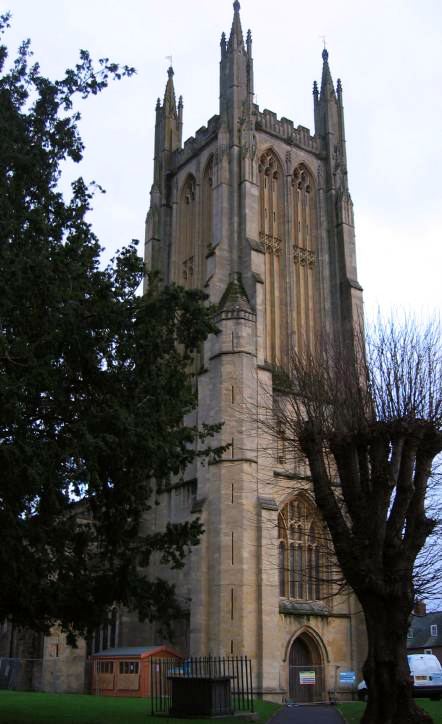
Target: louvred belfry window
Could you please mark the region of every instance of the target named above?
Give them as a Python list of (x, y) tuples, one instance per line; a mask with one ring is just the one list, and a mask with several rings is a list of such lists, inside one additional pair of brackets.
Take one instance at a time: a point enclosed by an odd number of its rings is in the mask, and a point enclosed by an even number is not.
[(211, 156), (208, 161), (205, 167), (202, 179), (201, 210), (201, 241), (199, 245), (198, 260), (198, 273), (197, 275), (199, 287), (204, 285), (206, 281), (206, 256), (213, 243), (213, 174), (214, 170), (213, 165), (213, 156)]
[(189, 174), (182, 188), (179, 199), (179, 218), (177, 242), (175, 281), (179, 284), (187, 288), (192, 288), (197, 286), (196, 275), (196, 241), (195, 237), (196, 229), (196, 185), (195, 178)]

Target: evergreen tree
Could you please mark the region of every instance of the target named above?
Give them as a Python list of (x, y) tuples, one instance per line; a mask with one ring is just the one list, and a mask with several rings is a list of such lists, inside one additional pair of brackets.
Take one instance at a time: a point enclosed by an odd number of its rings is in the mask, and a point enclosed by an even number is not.
[[(155, 551), (166, 566), (181, 566), (187, 549), (197, 543), (202, 530), (198, 520), (168, 527), (162, 534), (143, 529), (142, 522), (164, 483), (180, 477), (194, 457), (219, 456), (220, 450), (211, 451), (208, 440), (215, 430), (183, 424), (183, 418), (196, 407), (189, 371), (194, 351), (214, 328), (202, 293), (173, 286), (162, 290), (154, 278), (144, 298), (136, 294), (145, 272), (132, 243), (105, 269), (100, 268), (100, 246), (86, 218), (94, 191), (80, 176), (72, 185), (71, 198), (65, 199), (59, 187), (63, 160), (81, 161), (83, 149), (74, 102), (104, 90), (110, 80), (132, 75), (134, 69), (102, 59), (95, 66), (87, 52), (81, 51), (79, 63), (56, 82), (42, 76), (38, 64), (31, 64), (30, 41), (23, 43), (14, 62), (7, 68), (7, 47), (0, 46), (0, 531), (0, 618), (44, 632), (53, 622), (60, 622), (69, 633), (89, 631), (101, 621), (107, 607), (117, 602), (138, 611), (142, 618), (172, 619), (179, 611), (171, 586), (160, 580), (149, 580), (143, 571)], [(3, 34), (10, 18), (2, 16), (0, 27)]]

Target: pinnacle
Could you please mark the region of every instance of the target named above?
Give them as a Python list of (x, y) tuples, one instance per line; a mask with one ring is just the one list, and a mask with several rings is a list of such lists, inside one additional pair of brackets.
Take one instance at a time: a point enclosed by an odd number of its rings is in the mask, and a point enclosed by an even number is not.
[(327, 88), (331, 94), (331, 95), (335, 96), (335, 91), (328, 61), (329, 53), (325, 47), (322, 52), (323, 66), (321, 84), (321, 98), (326, 91)]
[(172, 66), (170, 66), (167, 71), (168, 77), (164, 97), (163, 106), (165, 110), (166, 116), (176, 116), (176, 106), (175, 93), (173, 79), (174, 72)]
[(244, 40), (241, 25), (240, 17), (239, 12), (240, 8), (240, 4), (238, 0), (233, 3), (234, 10), (234, 14), (230, 36), (228, 46), (228, 50), (244, 48)]

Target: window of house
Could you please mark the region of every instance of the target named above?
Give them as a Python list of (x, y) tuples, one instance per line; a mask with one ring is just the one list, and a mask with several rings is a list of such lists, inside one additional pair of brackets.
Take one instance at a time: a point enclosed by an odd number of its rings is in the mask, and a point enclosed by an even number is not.
[(430, 634), (432, 637), (436, 637), (438, 634), (438, 626), (434, 624), (430, 626)]
[(427, 654), (432, 654), (432, 649), (424, 649), (424, 653)]
[(119, 668), (120, 674), (138, 674), (139, 670), (139, 662), (133, 661), (120, 661), (120, 665)]

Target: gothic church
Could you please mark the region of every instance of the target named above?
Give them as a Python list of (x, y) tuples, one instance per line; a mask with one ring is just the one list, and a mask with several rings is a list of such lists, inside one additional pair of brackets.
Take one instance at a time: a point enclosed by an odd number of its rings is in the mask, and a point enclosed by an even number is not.
[[(187, 622), (176, 627), (174, 647), (186, 655), (246, 655), (252, 658), (255, 694), (278, 702), (288, 697), (301, 701), (312, 697), (312, 687), (300, 685), (299, 671), (315, 672), (319, 697), (349, 695), (348, 688), (340, 687), (339, 671), (359, 674), (365, 653), (365, 628), (358, 602), (348, 590), (332, 596), (323, 543), (328, 536), (314, 506), (307, 466), (287, 456), (283, 438), (274, 440), (256, 421), (278, 390), (276, 370), (285, 362), (291, 349), (311, 349), (320, 330), (344, 342), (351, 338), (362, 313), (362, 291), (357, 281), (352, 203), (348, 187), (341, 81), (334, 88), (327, 53), (324, 49), (321, 86), (313, 86), (315, 134), (254, 103), (252, 40), (250, 30), (244, 39), (240, 18), (240, 3), (236, 0), (230, 36), (221, 35), (220, 112), (182, 144), (183, 104), (175, 98), (173, 71), (170, 67), (163, 103), (156, 106), (154, 175), (146, 224), (145, 260), (148, 268), (159, 270), (165, 282), (204, 289), (217, 308), (218, 333), (207, 340), (196, 364), (198, 403), (194, 424), (224, 422), (219, 441), (230, 445), (222, 461), (205, 467), (196, 462), (182, 480), (170, 483), (145, 521), (151, 531), (198, 515), (206, 531), (180, 571), (165, 571), (154, 562), (151, 573), (175, 583), (179, 600), (188, 613)], [(109, 624), (96, 633), (94, 641), (71, 650), (57, 629), (37, 645), (29, 632), (25, 642), (0, 627), (0, 655), (42, 658), (54, 664), (57, 686), (50, 666), (46, 690), (81, 691), (88, 687), (85, 664), (88, 654), (102, 649), (163, 643), (155, 625), (139, 622), (132, 613), (113, 609)]]
[(321, 86), (313, 86), (315, 133), (255, 104), (251, 32), (243, 35), (240, 18), (240, 3), (236, 0), (230, 36), (221, 36), (220, 112), (182, 144), (183, 102), (176, 103), (173, 68), (169, 68), (164, 98), (156, 107), (154, 176), (146, 225), (145, 257), (147, 268), (159, 270), (164, 281), (204, 289), (218, 308), (217, 322), (220, 332), (207, 341), (197, 365), (198, 410), (194, 422), (225, 422), (219, 440), (231, 445), (223, 460), (207, 467), (197, 465), (165, 492), (148, 525), (159, 526), (199, 515), (206, 532), (182, 571), (168, 574), (189, 614), (188, 626), (179, 633), (176, 645), (190, 655), (249, 655), (253, 660), (256, 693), (275, 700), (303, 697), (293, 673), (297, 665), (323, 667), (323, 693), (334, 688), (337, 670), (360, 671), (365, 650), (363, 618), (353, 595), (329, 596), (327, 583), (319, 574), (322, 554), (318, 541), (324, 529), (311, 498), (308, 469), (285, 459), (283, 445), (274, 446), (244, 412), (263, 407), (263, 394), (275, 388), (274, 370), (286, 360), (291, 348), (311, 349), (319, 329), (343, 341), (351, 337), (362, 312), (362, 290), (357, 281), (352, 203), (348, 186), (342, 89), (339, 79), (335, 88), (324, 48)]

